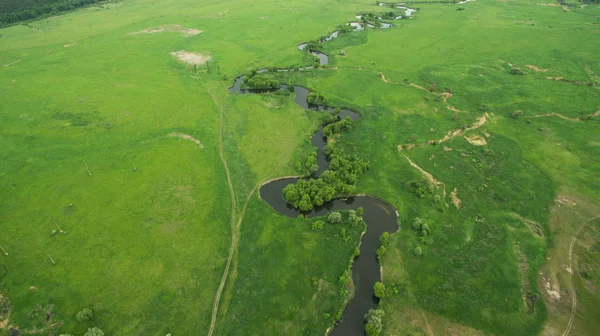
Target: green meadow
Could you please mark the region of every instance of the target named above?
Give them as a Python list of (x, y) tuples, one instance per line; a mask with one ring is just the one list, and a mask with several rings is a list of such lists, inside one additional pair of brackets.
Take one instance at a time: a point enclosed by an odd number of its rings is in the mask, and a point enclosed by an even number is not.
[[(365, 12), (404, 11), (377, 6), (374, 1), (189, 1), (121, 0), (96, 4), (0, 29), (0, 255), (0, 333), (79, 335), (96, 326), (107, 335), (320, 335), (330, 331), (344, 305), (340, 278), (350, 265), (364, 228), (342, 224), (313, 229), (316, 219), (284, 217), (259, 198), (259, 186), (272, 178), (304, 174), (295, 168), (313, 152), (310, 141), (324, 114), (301, 109), (288, 94), (235, 95), (228, 92), (234, 78), (255, 68), (309, 66), (315, 58), (297, 49), (299, 43), (315, 40)], [(415, 17), (392, 21), (394, 27), (345, 33), (322, 46), (330, 65), (308, 71), (265, 74), (283, 83), (298, 84), (322, 95), (330, 105), (355, 109), (361, 116), (352, 129), (334, 138), (338, 147), (369, 162), (371, 168), (358, 180), (356, 192), (374, 195), (392, 204), (399, 213), (400, 230), (393, 234), (380, 260), (386, 292), (378, 307), (385, 311), (382, 335), (593, 335), (598, 328), (600, 199), (600, 6), (571, 1), (566, 7), (543, 1), (479, 1), (460, 4), (417, 3)], [(188, 51), (204, 59), (195, 66), (182, 62), (171, 52)], [(93, 312), (91, 319), (76, 318), (85, 307)], [(414, 225), (416, 217), (428, 224), (430, 233)]]

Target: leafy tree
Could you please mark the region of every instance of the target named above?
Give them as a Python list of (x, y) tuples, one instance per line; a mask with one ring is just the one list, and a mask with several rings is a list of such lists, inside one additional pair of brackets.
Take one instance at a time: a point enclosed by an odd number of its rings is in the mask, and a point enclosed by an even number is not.
[(103, 331), (96, 327), (88, 329), (84, 335), (85, 336), (103, 336), (105, 335)]
[(421, 219), (418, 217), (417, 217), (413, 220), (413, 224), (412, 225), (414, 230), (420, 230), (423, 223), (422, 219)]
[(351, 225), (356, 226), (362, 223), (363, 221), (362, 217), (359, 216), (356, 211), (352, 210), (349, 211), (349, 216), (348, 220)]
[(381, 258), (385, 255), (386, 251), (386, 247), (382, 245), (382, 246), (379, 247), (376, 252), (378, 260), (379, 261), (381, 262)]
[(363, 215), (363, 211), (364, 211), (362, 207), (358, 207), (360, 208), (357, 208), (356, 213), (358, 216), (362, 217)]
[(365, 328), (366, 334), (369, 336), (376, 336), (380, 334), (383, 328), (383, 324), (382, 320), (386, 313), (381, 309), (370, 309), (365, 316), (367, 322)]
[(342, 219), (341, 214), (338, 212), (331, 212), (328, 216), (327, 220), (331, 223), (335, 224), (336, 223), (340, 223)]
[(93, 314), (92, 310), (88, 308), (85, 308), (76, 314), (76, 319), (80, 322), (87, 321), (91, 319), (93, 315)]
[(385, 246), (388, 245), (389, 241), (389, 234), (388, 232), (384, 232), (379, 238), (379, 242), (381, 246)]
[(374, 289), (374, 293), (377, 298), (382, 299), (385, 297), (385, 286), (384, 284), (380, 282), (376, 282), (373, 289)]

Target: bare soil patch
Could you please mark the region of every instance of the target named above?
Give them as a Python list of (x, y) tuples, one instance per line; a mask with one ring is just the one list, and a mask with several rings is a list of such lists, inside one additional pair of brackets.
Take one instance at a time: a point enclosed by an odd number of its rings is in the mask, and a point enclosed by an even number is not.
[(542, 237), (543, 236), (542, 225), (539, 223), (535, 221), (527, 219), (523, 217), (520, 214), (512, 212), (514, 213), (511, 213), (512, 216), (518, 219), (529, 228), (532, 232), (538, 236)]
[(537, 72), (546, 72), (549, 70), (547, 69), (543, 69), (536, 67), (538, 66), (530, 65), (526, 65), (526, 67), (534, 70)]
[(482, 137), (478, 135), (472, 135), (463, 137), (471, 144), (477, 146), (482, 146), (487, 145), (487, 141)]
[(490, 117), (488, 113), (485, 113), (484, 115), (479, 118), (478, 119), (475, 123), (468, 127), (464, 128), (460, 128), (453, 131), (451, 131), (443, 138), (439, 140), (431, 140), (427, 143), (432, 144), (437, 144), (445, 142), (454, 138), (455, 137), (468, 131), (476, 129), (482, 126), (487, 122)]
[(179, 51), (170, 53), (171, 55), (176, 57), (181, 61), (187, 64), (194, 65), (199, 65), (203, 64), (212, 58), (209, 56), (193, 52), (189, 52), (182, 50)]
[(453, 188), (455, 189), (451, 192), (451, 195), (452, 201), (456, 208), (459, 209), (460, 209), (461, 201), (458, 197), (457, 194), (457, 188)]
[(77, 45), (77, 42), (72, 42), (74, 43), (66, 44), (65, 43), (64, 48), (69, 48)]
[(180, 33), (185, 36), (191, 36), (198, 35), (204, 31), (197, 29), (187, 28), (181, 25), (172, 24), (168, 25), (165, 25), (158, 27), (151, 28), (136, 32), (133, 32), (128, 35), (149, 34), (165, 32), (176, 32)]
[(168, 135), (171, 137), (176, 137), (184, 139), (195, 143), (199, 148), (204, 149), (204, 145), (197, 139), (189, 135), (181, 133), (172, 133)]

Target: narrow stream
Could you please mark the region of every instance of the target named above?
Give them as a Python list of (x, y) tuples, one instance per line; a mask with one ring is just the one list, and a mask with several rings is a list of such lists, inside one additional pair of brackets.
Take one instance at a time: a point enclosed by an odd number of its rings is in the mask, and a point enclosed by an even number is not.
[[(368, 310), (377, 308), (378, 301), (373, 292), (373, 287), (376, 282), (381, 280), (380, 266), (376, 257), (376, 251), (379, 246), (379, 238), (383, 232), (395, 232), (398, 228), (398, 219), (396, 211), (393, 206), (378, 198), (366, 195), (359, 195), (335, 199), (309, 212), (302, 212), (286, 202), (282, 196), (282, 191), (286, 186), (297, 182), (301, 178), (283, 178), (265, 183), (260, 189), (260, 197), (281, 214), (294, 218), (302, 214), (308, 217), (323, 216), (332, 211), (345, 210), (355, 210), (359, 207), (363, 207), (363, 217), (368, 229), (361, 239), (360, 256), (355, 258), (352, 269), (352, 276), (355, 289), (354, 296), (345, 307), (341, 320), (337, 322), (330, 335), (343, 336), (364, 336), (365, 324), (364, 317)], [(317, 177), (330, 166), (325, 153), (326, 140), (322, 132), (323, 126), (320, 126), (311, 139), (312, 145), (318, 149), (317, 160), (318, 170), (312, 177)], [(306, 88), (299, 86), (294, 86), (294, 100), (296, 104), (305, 109), (328, 112), (336, 112), (335, 108), (321, 105), (317, 106), (308, 104), (307, 98), (310, 92)], [(282, 85), (277, 89), (243, 89), (242, 84), (246, 74), (236, 78), (233, 86), (228, 89), (232, 94), (258, 94), (280, 90), (288, 90), (289, 85)], [(338, 118), (350, 117), (354, 120), (360, 119), (360, 115), (356, 112), (348, 109), (341, 109), (338, 114)], [(324, 54), (313, 52), (319, 59), (321, 64), (328, 64), (328, 56)], [(322, 41), (328, 41), (339, 36), (337, 30)], [(278, 69), (277, 72), (294, 71), (294, 69)], [(307, 43), (298, 45), (299, 49), (303, 50)], [(299, 71), (308, 70), (314, 67), (303, 67)], [(268, 69), (259, 69), (260, 74)]]

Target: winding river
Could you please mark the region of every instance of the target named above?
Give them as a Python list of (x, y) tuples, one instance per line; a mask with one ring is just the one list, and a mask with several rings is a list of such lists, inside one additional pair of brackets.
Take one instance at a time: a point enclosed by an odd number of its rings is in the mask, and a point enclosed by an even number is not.
[[(376, 251), (379, 246), (379, 238), (383, 232), (396, 232), (399, 223), (397, 213), (393, 206), (375, 196), (359, 195), (335, 199), (309, 212), (302, 212), (286, 202), (282, 196), (282, 191), (286, 186), (297, 182), (301, 178), (282, 178), (265, 183), (260, 189), (260, 197), (270, 205), (279, 213), (294, 218), (303, 213), (308, 217), (323, 216), (332, 211), (345, 210), (355, 210), (359, 207), (363, 207), (363, 218), (367, 226), (367, 232), (362, 236), (360, 248), (360, 256), (355, 258), (352, 269), (352, 276), (355, 289), (354, 296), (346, 305), (341, 320), (337, 322), (333, 330), (330, 334), (340, 336), (364, 336), (365, 324), (364, 315), (371, 309), (377, 308), (378, 301), (373, 292), (373, 287), (376, 282), (381, 280), (380, 267), (376, 257)], [(324, 151), (326, 144), (322, 131), (321, 125), (311, 138), (312, 145), (318, 148), (317, 163), (319, 168), (313, 177), (317, 177), (330, 166)], [(310, 90), (300, 86), (293, 86), (295, 103), (303, 108), (316, 111), (335, 112), (333, 107), (320, 105), (316, 106), (308, 104), (307, 99)], [(230, 92), (236, 94), (258, 94), (280, 90), (289, 90), (289, 85), (282, 85), (277, 89), (243, 89), (242, 85), (245, 75), (236, 78), (233, 86), (229, 88)], [(360, 119), (360, 115), (354, 111), (342, 108), (338, 114), (338, 118), (350, 117), (354, 120)], [(318, 57), (321, 65), (328, 64), (328, 55), (314, 52), (312, 54)], [(338, 31), (325, 38), (322, 42), (338, 37)], [(278, 72), (292, 71), (295, 69), (277, 69)], [(302, 71), (312, 69), (312, 67), (305, 67), (298, 70)], [(306, 44), (299, 44), (299, 49), (303, 50)], [(260, 74), (268, 69), (259, 69)]]

